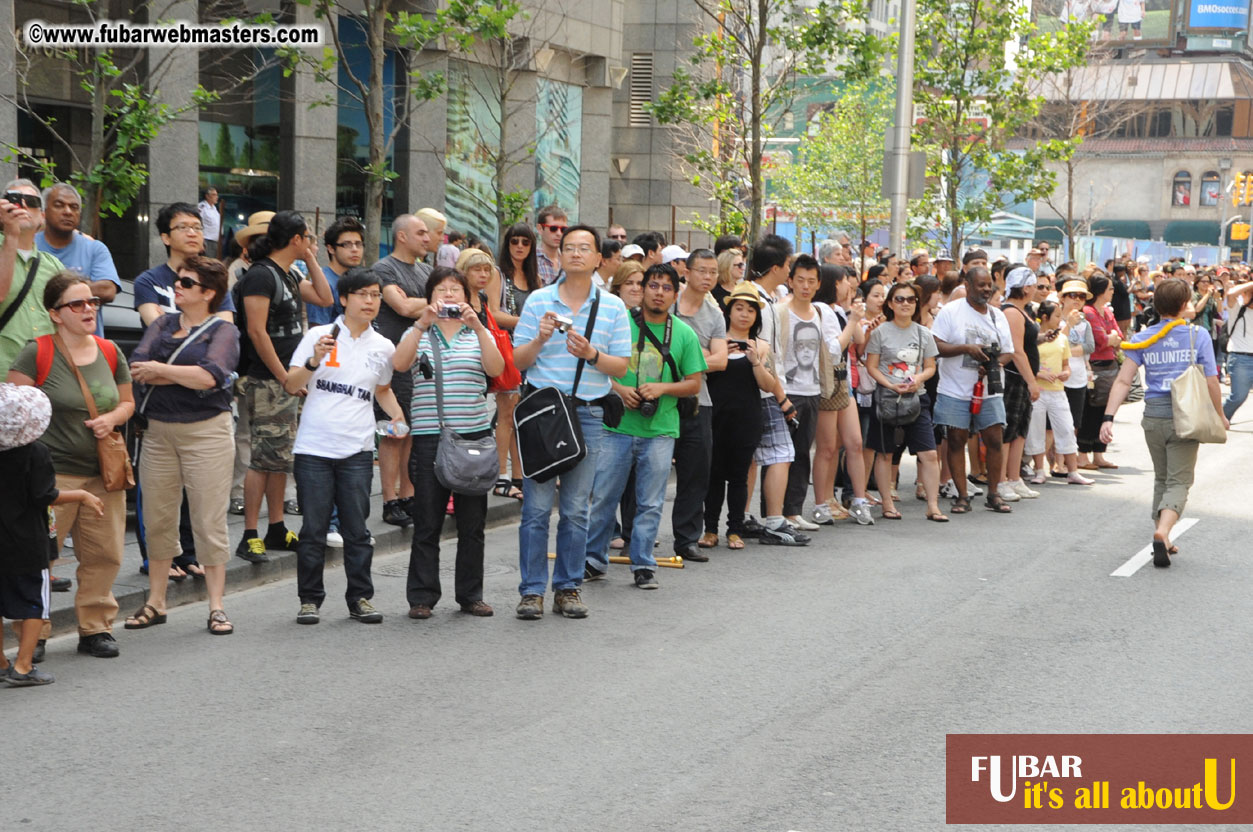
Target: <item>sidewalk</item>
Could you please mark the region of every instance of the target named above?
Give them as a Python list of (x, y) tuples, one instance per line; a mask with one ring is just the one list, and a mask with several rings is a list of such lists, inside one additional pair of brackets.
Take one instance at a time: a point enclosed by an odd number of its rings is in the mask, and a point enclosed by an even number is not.
[[(135, 532), (135, 518), (133, 512), (128, 515), (126, 541), (122, 567), (112, 589), (120, 607), (114, 627), (120, 630), (125, 618), (145, 603), (149, 578), (138, 571), (142, 561)], [(296, 552), (270, 552), (271, 562), (256, 565), (234, 556), (227, 566), (226, 593), (232, 593), (296, 576)], [(370, 514), (367, 523), (375, 539), (376, 553), (382, 554), (410, 548), (411, 531), (382, 522), (382, 505), (381, 486), (376, 469), (372, 489)], [(70, 592), (52, 592), (52, 635), (56, 636), (77, 631), (74, 607), (76, 581)], [(521, 514), (521, 501), (488, 495), (487, 527), (519, 523)], [(170, 581), (167, 599), (170, 608), (208, 600), (203, 581), (192, 577), (180, 583)], [(72, 548), (63, 550), (61, 564), (52, 571), (56, 575), (73, 579), (76, 567)], [(233, 549), (242, 536), (244, 523), (243, 516), (228, 515), (229, 538)], [(327, 565), (339, 567), (342, 562), (342, 549), (327, 547)], [(455, 538), (455, 523), (450, 516), (445, 523), (442, 539)], [(301, 517), (287, 516), (286, 521), (291, 530), (299, 532)]]

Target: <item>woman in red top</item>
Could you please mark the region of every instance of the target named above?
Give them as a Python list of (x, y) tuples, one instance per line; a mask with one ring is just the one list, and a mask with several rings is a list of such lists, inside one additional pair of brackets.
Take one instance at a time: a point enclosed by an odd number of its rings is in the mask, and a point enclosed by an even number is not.
[[(1095, 350), (1089, 359), (1096, 378), (1095, 387), (1089, 390), (1078, 432), (1079, 468), (1091, 470), (1098, 469), (1117, 469), (1117, 465), (1104, 458), (1106, 444), (1100, 441), (1100, 427), (1113, 377), (1117, 374), (1116, 352), (1122, 340), (1122, 334), (1109, 304), (1114, 294), (1113, 282), (1098, 270), (1087, 280), (1091, 295), (1084, 309), (1084, 315), (1093, 332)], [(1093, 454), (1090, 462), (1087, 454)]]

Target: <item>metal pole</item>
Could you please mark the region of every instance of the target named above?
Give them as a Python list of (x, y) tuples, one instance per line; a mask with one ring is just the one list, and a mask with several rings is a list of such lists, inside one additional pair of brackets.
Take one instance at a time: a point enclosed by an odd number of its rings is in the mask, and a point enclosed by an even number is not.
[(1253, 202), (1250, 202), (1250, 211), (1249, 215), (1250, 229), (1250, 234), (1246, 244), (1245, 263), (1253, 262)]
[(890, 201), (891, 209), (889, 246), (903, 257), (908, 206), (908, 168), (913, 108), (912, 90), (914, 69), (915, 39), (915, 0), (902, 0), (900, 8), (900, 36), (898, 46), (898, 63), (896, 81), (896, 111), (892, 147), (892, 164), (893, 178)]

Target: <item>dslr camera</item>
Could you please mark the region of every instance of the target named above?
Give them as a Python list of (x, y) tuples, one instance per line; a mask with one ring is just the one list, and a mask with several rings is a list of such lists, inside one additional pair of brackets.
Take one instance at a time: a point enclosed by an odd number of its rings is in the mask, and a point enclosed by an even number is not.
[(1002, 375), (998, 371), (1000, 367), (999, 358), (1001, 351), (999, 344), (995, 342), (981, 347), (986, 358), (981, 364), (985, 372), (986, 396), (993, 396), (1000, 395), (1004, 392)]
[(638, 409), (640, 414), (645, 418), (652, 418), (658, 410), (659, 405), (658, 400), (642, 398)]

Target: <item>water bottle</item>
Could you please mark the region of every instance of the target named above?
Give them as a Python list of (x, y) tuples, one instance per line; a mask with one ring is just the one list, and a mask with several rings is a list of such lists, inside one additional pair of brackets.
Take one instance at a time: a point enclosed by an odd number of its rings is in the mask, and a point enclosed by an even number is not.
[(395, 424), (388, 420), (381, 420), (376, 423), (376, 434), (381, 437), (386, 437), (401, 438), (405, 436), (409, 433), (409, 426), (403, 423)]

